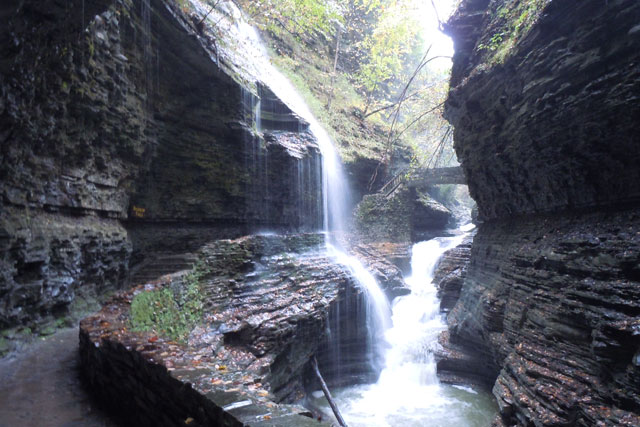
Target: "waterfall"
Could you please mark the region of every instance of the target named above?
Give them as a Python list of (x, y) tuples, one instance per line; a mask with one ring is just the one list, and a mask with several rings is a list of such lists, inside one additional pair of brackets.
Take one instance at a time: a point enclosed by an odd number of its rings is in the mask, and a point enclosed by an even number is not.
[(446, 251), (459, 245), (466, 235), (454, 236), (456, 237), (437, 238), (415, 244), (412, 249), (411, 268), (411, 276), (404, 279), (411, 290), (411, 294), (395, 299), (393, 309), (393, 327), (387, 331), (387, 339), (390, 345), (385, 357), (385, 367), (380, 376), (379, 383), (382, 387), (397, 389), (412, 386), (433, 385), (438, 383), (435, 361), (433, 355), (438, 336), (446, 327), (440, 312), (440, 302), (437, 296), (437, 290), (432, 281), (435, 268), (439, 260)]
[[(437, 378), (434, 351), (438, 343), (438, 336), (446, 327), (439, 305), (436, 288), (432, 281), (435, 268), (443, 253), (460, 244), (467, 234), (460, 234), (453, 237), (442, 237), (415, 244), (412, 249), (411, 276), (404, 279), (411, 290), (410, 294), (395, 299), (393, 305), (392, 326), (386, 330), (386, 340), (389, 346), (384, 355), (384, 367), (376, 384), (351, 386), (333, 393), (339, 404), (343, 415), (350, 426), (382, 427), (395, 426), (444, 426), (461, 425), (478, 427), (488, 425), (495, 412), (490, 394), (467, 387), (443, 385)], [(462, 227), (461, 232), (469, 231), (470, 227)], [(325, 403), (319, 398), (318, 403), (322, 407)]]
[[(325, 129), (321, 126), (304, 101), (287, 78), (278, 71), (269, 63), (267, 69), (268, 87), (295, 112), (309, 123), (309, 129), (316, 139), (322, 156), (323, 228), (327, 237), (327, 250), (334, 259), (349, 270), (366, 296), (366, 316), (368, 335), (369, 356), (372, 369), (377, 370), (376, 360), (380, 359), (384, 350), (384, 332), (390, 325), (390, 306), (386, 296), (371, 273), (354, 257), (342, 251), (335, 237), (337, 233), (345, 231), (350, 213), (350, 193), (340, 160), (332, 141)], [(243, 31), (252, 38), (257, 46), (262, 46), (255, 28), (247, 25)], [(268, 57), (266, 51), (262, 47), (262, 55)]]
[[(229, 37), (237, 47), (238, 56), (223, 58), (226, 64), (238, 63), (243, 72), (253, 75), (257, 81), (267, 87), (286, 105), (309, 124), (309, 130), (315, 138), (322, 156), (322, 216), (323, 230), (327, 237), (327, 251), (337, 262), (349, 270), (366, 296), (366, 311), (368, 339), (372, 361), (382, 358), (384, 347), (384, 331), (390, 324), (390, 307), (387, 299), (373, 276), (358, 260), (342, 251), (335, 235), (346, 230), (351, 206), (350, 193), (338, 154), (330, 137), (314, 116), (305, 102), (287, 78), (272, 65), (268, 54), (256, 30), (244, 20), (241, 13), (232, 2), (223, 2), (208, 17), (212, 25), (221, 25), (221, 35)], [(259, 100), (250, 102), (250, 111), (254, 112), (252, 123), (258, 128), (262, 122)], [(191, 4), (203, 14), (210, 10), (198, 0), (191, 0)], [(302, 166), (295, 174), (301, 182), (305, 176), (305, 170)]]
[[(253, 47), (252, 55), (261, 65), (260, 80), (284, 103), (293, 111), (309, 123), (309, 130), (315, 137), (322, 156), (323, 219), (323, 228), (325, 232), (337, 232), (345, 230), (346, 225), (345, 221), (350, 215), (350, 192), (343, 172), (341, 163), (332, 141), (325, 129), (319, 123), (305, 102), (287, 78), (274, 67), (269, 60), (269, 56), (255, 28), (251, 26), (243, 20), (239, 20), (237, 24), (240, 36), (248, 40), (247, 45)], [(255, 118), (256, 123), (260, 120), (259, 116)]]

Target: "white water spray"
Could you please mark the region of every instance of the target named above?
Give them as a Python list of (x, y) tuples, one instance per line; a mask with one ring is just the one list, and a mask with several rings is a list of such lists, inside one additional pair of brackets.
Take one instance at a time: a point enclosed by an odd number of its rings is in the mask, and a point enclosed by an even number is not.
[[(460, 244), (466, 235), (462, 234), (454, 237), (438, 238), (416, 244), (412, 250), (412, 275), (405, 279), (411, 290), (411, 294), (394, 299), (393, 308), (393, 326), (387, 329), (386, 336), (389, 346), (385, 354), (385, 366), (377, 383), (350, 387), (334, 393), (343, 414), (350, 426), (384, 427), (397, 426), (450, 426), (454, 425), (479, 426), (487, 425), (495, 412), (489, 393), (479, 393), (468, 387), (453, 387), (440, 384), (436, 374), (436, 363), (433, 356), (439, 334), (446, 328), (440, 309), (440, 304), (435, 286), (432, 282), (435, 268), (439, 260), (447, 250)], [(463, 231), (469, 231), (470, 227), (465, 227)]]

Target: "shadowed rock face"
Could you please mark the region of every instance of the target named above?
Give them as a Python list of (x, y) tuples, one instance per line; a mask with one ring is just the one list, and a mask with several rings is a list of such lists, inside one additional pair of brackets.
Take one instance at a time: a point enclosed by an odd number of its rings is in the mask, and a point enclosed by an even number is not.
[(470, 193), (478, 204), (480, 217), (487, 219), (527, 213), (638, 202), (640, 197), (640, 145), (636, 134), (640, 113), (640, 44), (637, 18), (640, 5), (631, 1), (588, 1), (575, 8), (575, 3), (567, 0), (552, 0), (542, 9), (539, 21), (519, 40), (502, 64), (487, 63), (492, 50), (476, 48), (499, 30), (500, 10), (507, 2), (497, 1), (488, 6), (486, 0), (466, 0), (448, 23), (448, 32), (453, 36), (456, 50), (449, 98), (446, 105), (446, 116), (455, 126), (455, 147), (467, 177)]
[[(5, 25), (0, 30), (2, 61), (0, 68), (0, 198), (0, 258), (3, 272), (0, 284), (0, 329), (22, 323), (37, 328), (40, 322), (66, 313), (75, 295), (116, 288), (125, 282), (130, 260), (137, 264), (147, 252), (172, 250), (193, 251), (211, 239), (239, 236), (258, 229), (317, 230), (322, 222), (320, 154), (314, 139), (300, 120), (267, 89), (238, 74), (238, 68), (219, 59), (224, 52), (217, 51), (210, 36), (198, 31), (172, 0), (89, 0), (62, 3), (53, 1), (6, 2), (0, 10)], [(264, 109), (272, 111), (264, 134), (256, 133), (253, 115), (258, 96), (265, 97)]]
[(440, 309), (443, 311), (450, 311), (458, 300), (463, 283), (466, 276), (468, 264), (470, 259), (472, 242), (474, 234), (469, 236), (458, 246), (445, 252), (439, 262), (434, 273), (433, 281), (436, 286), (440, 300)]
[(448, 317), (449, 331), (440, 338), (445, 348), (439, 367), (448, 379), (464, 377), (492, 384), (501, 411), (495, 425), (638, 425), (640, 421), (640, 376), (637, 332), (640, 315), (638, 266), (640, 262), (638, 200), (640, 193), (639, 142), (640, 44), (638, 21), (640, 4), (632, 1), (585, 1), (577, 9), (574, 2), (559, 0), (537, 3), (539, 19), (516, 40), (503, 60), (495, 60), (490, 39), (505, 26), (503, 8), (512, 3), (465, 0), (447, 25), (456, 45), (450, 95), (445, 112), (455, 128), (455, 146), (483, 220), (473, 243), (471, 257), (459, 299)]

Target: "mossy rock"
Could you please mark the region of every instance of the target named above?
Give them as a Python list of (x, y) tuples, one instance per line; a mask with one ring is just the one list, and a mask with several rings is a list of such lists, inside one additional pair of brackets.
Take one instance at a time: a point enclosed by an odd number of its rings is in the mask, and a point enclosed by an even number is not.
[(131, 302), (130, 321), (132, 329), (138, 331), (154, 332), (176, 341), (185, 341), (189, 334), (202, 319), (204, 304), (203, 288), (201, 280), (206, 271), (201, 265), (197, 265), (192, 271), (175, 279), (168, 286), (152, 290), (146, 290), (136, 295)]
[(408, 189), (402, 188), (393, 193), (389, 198), (382, 194), (377, 194), (365, 195), (356, 208), (355, 215), (356, 228), (359, 235), (366, 241), (379, 241), (406, 242), (411, 240), (412, 224), (412, 198)]

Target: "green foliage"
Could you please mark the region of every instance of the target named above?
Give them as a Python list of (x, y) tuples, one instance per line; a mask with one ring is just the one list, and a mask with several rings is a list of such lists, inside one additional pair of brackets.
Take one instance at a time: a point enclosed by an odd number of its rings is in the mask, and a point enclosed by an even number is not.
[(324, 124), (332, 139), (337, 142), (343, 161), (348, 162), (354, 160), (357, 156), (378, 158), (384, 147), (383, 131), (376, 131), (376, 126), (381, 126), (380, 121), (374, 121), (365, 127), (354, 114), (355, 109), (363, 108), (365, 102), (346, 75), (340, 74), (336, 76), (334, 83), (332, 109), (326, 108), (331, 91), (329, 74), (325, 71), (328, 66), (327, 58), (309, 53), (304, 60), (298, 60), (288, 56), (275, 56), (274, 64), (291, 81), (319, 121)]
[(386, 95), (393, 94), (394, 84), (389, 85), (398, 77), (410, 73), (412, 66), (415, 62), (411, 60), (412, 55), (423, 46), (419, 31), (420, 27), (419, 16), (416, 12), (416, 5), (414, 0), (387, 0), (384, 5), (380, 5), (381, 9), (378, 18), (377, 24), (371, 33), (362, 41), (362, 48), (367, 52), (357, 78), (365, 92), (369, 93), (379, 90)]
[(144, 291), (135, 296), (131, 304), (130, 318), (132, 329), (136, 331), (151, 331), (178, 341), (184, 341), (192, 330), (202, 318), (204, 304), (202, 283), (203, 271), (201, 266), (197, 265), (193, 270), (184, 276), (181, 282), (171, 288), (167, 287), (150, 291)]
[[(390, 131), (394, 111), (392, 107), (424, 56), (426, 41), (422, 39), (422, 14), (426, 8), (422, 0), (336, 0), (329, 2), (314, 0), (254, 1), (240, 0), (244, 8), (271, 37), (271, 44), (277, 53), (272, 55), (274, 62), (294, 84), (314, 113), (333, 138), (345, 162), (363, 158), (386, 161), (400, 157), (403, 165), (410, 160), (408, 153), (412, 154), (414, 167), (425, 164), (433, 153), (443, 151), (439, 146), (447, 127), (441, 115), (441, 102), (446, 98), (448, 74), (428, 67), (423, 69), (412, 84), (408, 99), (403, 101), (393, 127)], [(443, 158), (452, 158), (453, 151), (449, 146)], [(298, 3), (307, 5), (294, 10), (291, 6)], [(334, 74), (334, 60), (338, 67)]]
[(495, 29), (492, 35), (486, 39), (482, 40), (475, 48), (479, 51), (488, 51), (487, 62), (491, 64), (503, 63), (506, 58), (510, 55), (517, 42), (525, 36), (539, 17), (542, 11), (549, 0), (516, 0), (505, 4), (494, 11), (494, 25)]
[(328, 37), (334, 30), (334, 23), (343, 20), (335, 4), (335, 3), (322, 0), (258, 0), (244, 2), (245, 9), (252, 15), (261, 15), (263, 28), (277, 35), (287, 32), (295, 35), (300, 38), (305, 38), (320, 33)]
[(10, 349), (11, 347), (9, 343), (5, 338), (1, 337), (0, 338), (0, 357), (4, 356)]
[(500, 46), (503, 40), (504, 34), (503, 32), (499, 32), (501, 33), (494, 34), (489, 41), (489, 43), (487, 44), (480, 43), (477, 48), (479, 50), (485, 50), (496, 51)]

